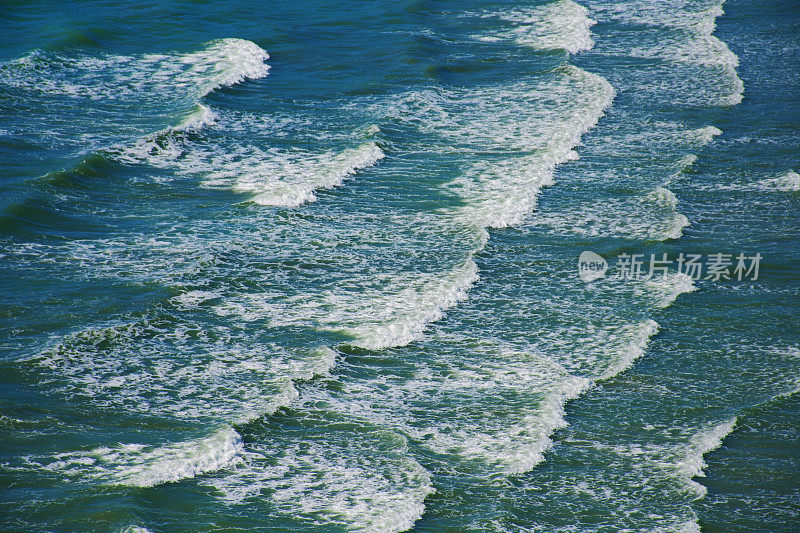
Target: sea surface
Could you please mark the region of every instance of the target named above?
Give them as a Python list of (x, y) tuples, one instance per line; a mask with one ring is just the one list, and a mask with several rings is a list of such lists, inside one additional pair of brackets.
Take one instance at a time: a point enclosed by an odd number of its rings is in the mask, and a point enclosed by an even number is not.
[[(249, 531), (370, 532), (790, 532), (800, 530), (800, 50), (800, 3), (792, 0), (531, 0), (110, 1), (4, 0), (0, 10), (0, 530), (85, 532)], [(583, 281), (577, 258), (587, 250), (608, 263), (594, 281)], [(679, 269), (690, 254), (701, 257), (702, 276)], [(623, 268), (631, 257), (642, 259), (643, 275)], [(735, 271), (740, 256), (760, 270)]]

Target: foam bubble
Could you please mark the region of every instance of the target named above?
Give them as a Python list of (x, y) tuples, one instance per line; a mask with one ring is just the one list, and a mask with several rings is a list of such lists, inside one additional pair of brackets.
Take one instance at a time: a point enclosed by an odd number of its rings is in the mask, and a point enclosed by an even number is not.
[(693, 166), (697, 161), (697, 156), (693, 154), (687, 154), (681, 158), (678, 164), (680, 173), (681, 172)]
[(680, 521), (676, 523), (665, 526), (660, 526), (651, 530), (655, 533), (702, 533), (694, 511), (691, 511), (692, 519), (684, 521)]
[[(496, 465), (506, 474), (517, 474), (529, 471), (544, 460), (544, 453), (552, 447), (551, 435), (557, 430), (567, 425), (564, 409), (566, 402), (579, 396), (592, 386), (592, 380), (572, 376), (563, 378), (553, 391), (545, 393), (543, 399), (536, 409), (524, 415), (521, 421), (507, 425), (499, 431), (486, 430), (468, 435), (457, 435), (444, 439), (440, 433), (433, 440), (440, 451), (458, 449), (463, 456), (483, 459), (487, 463)], [(515, 368), (505, 372), (505, 376), (499, 373), (496, 378), (499, 384), (507, 385)]]
[(690, 0), (667, 0), (657, 3), (653, 3), (646, 0), (629, 0), (622, 2), (609, 3), (593, 0), (586, 0), (588, 6), (593, 13), (602, 14), (605, 20), (610, 19), (647, 26), (672, 28), (702, 35), (711, 35), (716, 29), (715, 19), (723, 14), (722, 2), (715, 0), (702, 0), (698, 2)]
[[(541, 333), (541, 343), (526, 350), (496, 338), (476, 339), (435, 329), (425, 345), (387, 353), (388, 367), (382, 367), (378, 356), (371, 360), (372, 364), (346, 376), (340, 390), (314, 390), (314, 397), (336, 412), (355, 414), (374, 425), (395, 430), (436, 453), (468, 462), (468, 468), (486, 472), (510, 474), (528, 471), (543, 460), (545, 452), (552, 446), (552, 432), (566, 425), (564, 407), (566, 402), (579, 396), (599, 380), (606, 379), (622, 371), (643, 354), (649, 339), (658, 329), (654, 321), (631, 326), (618, 320), (599, 328), (573, 330), (566, 328)], [(413, 360), (413, 372), (398, 370), (395, 360)], [(560, 364), (559, 356), (571, 367)]]
[(670, 223), (659, 238), (659, 240), (677, 239), (682, 236), (682, 230), (690, 224), (688, 218), (684, 215), (676, 211), (678, 201), (674, 194), (670, 190), (660, 187), (656, 191), (654, 197), (650, 197), (658, 205), (668, 210), (670, 217)]
[[(23, 135), (37, 145), (45, 146), (60, 154), (53, 164), (68, 168), (75, 164), (77, 157), (133, 142), (137, 139), (159, 137), (175, 131), (197, 132), (215, 123), (217, 117), (209, 108), (199, 103), (203, 96), (218, 88), (265, 76), (270, 68), (264, 63), (268, 54), (252, 42), (239, 39), (223, 39), (208, 43), (203, 49), (192, 53), (149, 54), (132, 56), (110, 55), (93, 56), (75, 55), (74, 51), (60, 53), (37, 50), (20, 59), (0, 63), (0, 86), (13, 91), (17, 100), (30, 111), (15, 120), (14, 134)], [(38, 105), (44, 97), (48, 106)], [(74, 115), (80, 109), (80, 121)]]

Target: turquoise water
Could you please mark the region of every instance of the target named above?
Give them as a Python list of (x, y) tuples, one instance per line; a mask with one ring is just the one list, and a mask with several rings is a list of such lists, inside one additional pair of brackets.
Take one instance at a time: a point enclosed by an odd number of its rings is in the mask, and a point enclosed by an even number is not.
[[(792, 2), (697, 1), (407, 2), (350, 3), (333, 0), (298, 3), (3, 2), (0, 14), (0, 284), (0, 529), (7, 531), (795, 531), (800, 525), (800, 365), (799, 310), (800, 143), (800, 6)], [(761, 256), (759, 276), (693, 279), (672, 266), (646, 280), (619, 277), (620, 256), (732, 255)], [(600, 254), (612, 267), (607, 276), (587, 283), (579, 277), (578, 256), (586, 250)]]

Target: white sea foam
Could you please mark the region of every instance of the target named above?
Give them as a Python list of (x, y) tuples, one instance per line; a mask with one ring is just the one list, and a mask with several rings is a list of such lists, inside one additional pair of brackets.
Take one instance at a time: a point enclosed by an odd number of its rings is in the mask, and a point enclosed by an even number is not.
[[(564, 68), (558, 82), (549, 86), (509, 91), (503, 99), (480, 100), (475, 109), (481, 113), (484, 123), (477, 127), (473, 124), (470, 133), (482, 141), (481, 137), (487, 137), (482, 144), (488, 148), (508, 140), (505, 150), (519, 150), (536, 151), (531, 155), (510, 153), (503, 160), (489, 159), (479, 162), (464, 170), (463, 175), (449, 185), (467, 202), (462, 214), (465, 219), (484, 226), (497, 228), (518, 224), (526, 213), (532, 211), (541, 187), (552, 183), (553, 170), (557, 165), (578, 158), (574, 149), (580, 142), (580, 137), (595, 125), (614, 98), (615, 91), (605, 79), (577, 68), (569, 66)], [(538, 99), (549, 101), (545, 113), (523, 112), (518, 108)], [(448, 136), (459, 133), (447, 132)]]
[[(544, 398), (534, 411), (524, 415), (521, 421), (511, 424), (505, 423), (503, 428), (497, 431), (488, 431), (470, 435), (458, 434), (442, 439), (439, 433), (434, 441), (440, 450), (457, 449), (466, 457), (480, 458), (490, 464), (496, 464), (507, 474), (517, 474), (527, 472), (544, 460), (544, 453), (552, 447), (551, 435), (557, 430), (567, 425), (564, 409), (566, 402), (583, 394), (593, 384), (590, 379), (571, 376), (563, 378), (553, 391), (544, 394)], [(496, 375), (495, 379), (508, 385), (508, 379), (515, 369), (511, 368), (507, 371), (505, 376)]]
[(684, 155), (680, 160), (678, 164), (679, 171), (677, 172), (682, 172), (691, 167), (697, 162), (697, 156), (693, 154)]
[(190, 322), (169, 329), (143, 321), (98, 328), (88, 328), (67, 337), (29, 360), (43, 371), (42, 380), (53, 390), (72, 398), (89, 399), (98, 407), (220, 423), (243, 423), (295, 402), (298, 394), (293, 382), (326, 373), (333, 366), (335, 354), (327, 348), (289, 351), (278, 346), (254, 343), (224, 327), (212, 329)]
[[(596, 475), (582, 473), (568, 479), (562, 486), (571, 492), (576, 488), (618, 509), (629, 519), (631, 513), (648, 513), (647, 531), (670, 533), (700, 531), (692, 502), (705, 494), (705, 489), (692, 478), (703, 476), (705, 466), (704, 455), (718, 447), (735, 426), (736, 418), (721, 422), (703, 423), (687, 426), (676, 425), (674, 418), (663, 422), (661, 435), (647, 434), (632, 437), (628, 435), (620, 436), (612, 429), (593, 442), (579, 439), (575, 443), (589, 453), (598, 452), (604, 461), (614, 465)], [(620, 492), (609, 487), (635, 487), (636, 498), (620, 498)], [(654, 507), (641, 503), (651, 498), (654, 502)], [(654, 430), (654, 426), (647, 425), (643, 428), (648, 433)], [(678, 395), (679, 391), (664, 389), (671, 395)], [(641, 524), (638, 518), (630, 524)]]
[(227, 189), (250, 196), (251, 200), (257, 204), (293, 207), (316, 200), (315, 191), (341, 185), (346, 178), (384, 158), (385, 154), (374, 141), (367, 141), (357, 146), (337, 151), (332, 150), (316, 152), (300, 149), (259, 148), (253, 145), (232, 144), (228, 145), (187, 139), (171, 134), (175, 131), (194, 131), (217, 122), (220, 118), (218, 114), (202, 105), (179, 126), (137, 139), (133, 144), (114, 146), (108, 153), (117, 160), (129, 164), (141, 164), (173, 170), (182, 175), (196, 175), (202, 178), (201, 187), (217, 189)]
[[(508, 225), (519, 222), (522, 215), (533, 207), (538, 190), (552, 180), (552, 170), (558, 164), (576, 157), (574, 149), (583, 133), (594, 125), (613, 98), (613, 89), (602, 79), (569, 66), (558, 83), (539, 87), (504, 87), (502, 93), (496, 93), (490, 88), (473, 88), (468, 95), (446, 90), (428, 90), (411, 93), (398, 100), (393, 118), (416, 125), (427, 134), (440, 135), (444, 149), (459, 149), (463, 146), (477, 146), (490, 153), (499, 152), (506, 156), (504, 161), (489, 158), (464, 169), (462, 177), (447, 186), (465, 199), (464, 218), (479, 227)], [(374, 383), (348, 384), (347, 402), (339, 407), (346, 412), (358, 413), (371, 421), (385, 426), (395, 424), (404, 433), (441, 453), (454, 453), (498, 466), (505, 472), (523, 472), (539, 462), (550, 443), (549, 435), (564, 423), (562, 414), (564, 401), (579, 394), (594, 381), (562, 374), (548, 387), (530, 385), (527, 389), (544, 395), (523, 418), (514, 422), (505, 417), (502, 427), (495, 427), (487, 420), (472, 428), (450, 428), (446, 431), (404, 420), (402, 413), (409, 411), (404, 399), (381, 400), (387, 411), (375, 410), (376, 402), (369, 401), (371, 389), (405, 391), (412, 396), (434, 387), (452, 389), (461, 394), (489, 382), (495, 387), (519, 385), (524, 371), (504, 361), (505, 372), (498, 369), (490, 380), (465, 370), (457, 371), (458, 383), (422, 378), (400, 384)], [(606, 363), (598, 375), (599, 379), (606, 379), (622, 371), (643, 354), (649, 339), (658, 330), (655, 322), (647, 321), (612, 333), (602, 350)], [(664, 188), (648, 200), (659, 208), (674, 210), (675, 196)], [(531, 105), (537, 98), (548, 99), (541, 117)], [(380, 341), (360, 345), (378, 348), (406, 343)], [(282, 320), (291, 315), (282, 310), (270, 313)], [(413, 339), (418, 336), (391, 334), (392, 339)], [(324, 306), (325, 310), (350, 307), (338, 301), (336, 306)], [(524, 99), (526, 111), (516, 105), (518, 98)], [(685, 219), (676, 214), (677, 226), (685, 225)], [(485, 371), (494, 367), (485, 360), (481, 366)]]
[(661, 187), (640, 197), (603, 199), (602, 205), (592, 201), (576, 205), (570, 208), (537, 216), (531, 223), (548, 227), (563, 234), (574, 234), (587, 237), (614, 236), (637, 239), (662, 241), (681, 237), (684, 228), (690, 224), (688, 218), (671, 207), (675, 196), (667, 189)]
[(186, 309), (196, 308), (201, 303), (209, 300), (213, 300), (221, 297), (222, 295), (216, 292), (193, 290), (195, 291), (188, 291), (172, 298), (170, 300), (177, 308)]
[(230, 300), (216, 307), (216, 312), (223, 316), (236, 316), (245, 320), (268, 318), (273, 326), (312, 323), (325, 330), (342, 332), (354, 338), (352, 344), (373, 350), (405, 345), (421, 337), (427, 324), (440, 319), (445, 311), (466, 297), (467, 291), (477, 279), (477, 268), (473, 260), (469, 260), (449, 273), (416, 274), (412, 277), (399, 277), (389, 281), (378, 291), (363, 291), (356, 295), (345, 293), (328, 293), (321, 295), (321, 301), (310, 301), (303, 297), (275, 300), (268, 295), (248, 294), (242, 302)]
[(795, 192), (800, 191), (800, 174), (799, 174), (791, 170), (786, 173), (776, 178), (771, 178), (762, 180), (757, 184), (758, 188), (766, 190), (776, 190), (790, 192)]
[(669, 224), (660, 236), (660, 240), (675, 239), (679, 238), (682, 234), (683, 229), (689, 225), (688, 217), (676, 211), (678, 200), (672, 191), (663, 187), (659, 187), (648, 195), (648, 199), (669, 212)]
[(266, 76), (270, 67), (264, 62), (269, 58), (269, 54), (254, 43), (243, 39), (222, 39), (213, 42), (205, 49), (195, 53), (186, 55), (181, 58), (182, 63), (191, 65), (191, 68), (204, 73), (208, 77), (200, 86), (200, 95), (205, 95), (219, 87), (235, 85), (247, 79), (256, 79)]
[(270, 55), (254, 43), (243, 39), (222, 39), (209, 42), (203, 50), (184, 54), (150, 54), (135, 56), (71, 57), (48, 54), (38, 50), (22, 58), (8, 63), (11, 68), (0, 67), (0, 83), (7, 85), (54, 94), (95, 99), (158, 98), (167, 94), (171, 99), (186, 98), (196, 100), (217, 88), (236, 84), (248, 79), (256, 79), (267, 75), (269, 68), (264, 62)]
[[(380, 427), (392, 428), (439, 454), (454, 455), (464, 460), (476, 461), (505, 473), (518, 473), (528, 471), (544, 459), (544, 454), (552, 444), (550, 436), (554, 430), (565, 426), (564, 406), (567, 401), (578, 396), (593, 384), (590, 379), (572, 376), (559, 364), (530, 352), (525, 352), (497, 340), (468, 340), (456, 335), (450, 347), (440, 347), (436, 361), (427, 361), (425, 357), (416, 357), (415, 374), (411, 376), (378, 374), (345, 382), (341, 394), (323, 394), (322, 399), (332, 408)], [(433, 400), (438, 407), (433, 411), (413, 406), (429, 405)], [(447, 340), (449, 336), (436, 336), (437, 341)]]
[[(110, 149), (112, 154), (118, 152), (117, 148), (132, 143), (141, 145), (174, 144), (167, 134), (175, 132), (195, 133), (215, 123), (217, 115), (199, 101), (216, 88), (266, 76), (269, 66), (264, 63), (268, 54), (252, 42), (239, 39), (222, 39), (205, 44), (204, 48), (196, 52), (126, 56), (114, 55), (89, 56), (72, 52), (57, 53), (37, 50), (22, 58), (0, 64), (0, 87), (13, 88), (19, 100), (32, 110), (43, 97), (49, 104), (38, 112), (32, 111), (21, 116), (18, 128), (37, 142), (65, 154), (66, 162), (80, 156)], [(81, 120), (70, 119), (79, 108)], [(163, 152), (176, 147), (161, 146)]]
[(633, 325), (623, 328), (625, 333), (616, 335), (611, 340), (611, 344), (605, 348), (609, 353), (610, 362), (599, 378), (605, 380), (615, 376), (632, 366), (635, 360), (643, 355), (651, 338), (657, 333), (659, 328), (658, 323), (651, 319), (639, 324)]
[[(463, 92), (433, 111), (444, 114), (445, 123), (426, 122), (425, 127), (439, 132), (445, 140), (490, 151), (518, 152), (504, 162), (479, 163), (465, 170), (462, 178), (449, 186), (465, 199), (464, 217), (482, 227), (502, 227), (519, 222), (534, 206), (539, 189), (552, 181), (554, 166), (576, 158), (575, 148), (582, 134), (594, 125), (613, 98), (613, 88), (602, 78), (568, 66), (554, 85), (479, 92), (465, 97)], [(342, 458), (328, 449), (288, 447), (276, 466), (260, 464), (256, 456), (241, 453), (241, 441), (217, 438), (217, 453), (211, 453), (207, 441), (195, 441), (191, 453), (180, 443), (155, 449), (130, 449), (141, 458), (128, 460), (127, 454), (113, 456), (120, 466), (111, 470), (114, 476), (140, 486), (190, 477), (225, 467), (233, 473), (209, 481), (233, 502), (261, 487), (270, 489), (276, 502), (295, 512), (341, 518), (345, 524), (366, 530), (397, 531), (409, 528), (422, 514), (424, 497), (432, 491), (427, 471), (410, 459), (385, 463)], [(421, 336), (427, 324), (440, 318), (445, 310), (460, 301), (477, 278), (475, 262), (470, 258), (460, 267), (441, 275), (420, 276), (417, 281), (400, 280), (397, 285), (357, 300), (336, 294), (326, 295), (324, 303), (304, 306), (299, 298), (271, 315), (285, 320), (317, 321), (324, 329), (344, 331), (356, 338), (355, 345), (376, 349), (407, 344)], [(563, 403), (584, 391), (592, 381), (561, 373), (549, 388), (534, 389), (543, 395), (542, 401), (513, 426), (500, 419), (490, 433), (433, 434), (432, 442), (441, 449), (459, 448), (466, 457), (478, 457), (501, 466), (507, 472), (523, 472), (542, 460), (553, 430), (564, 425)], [(322, 173), (321, 185), (285, 194), (263, 186), (263, 177), (275, 168), (261, 169), (249, 175), (237, 164), (248, 157), (241, 152), (234, 154), (232, 167), (217, 174), (220, 160), (205, 167), (206, 162), (192, 158), (192, 151), (171, 137), (147, 148), (141, 159), (152, 165), (158, 156), (169, 162), (184, 158), (177, 167), (206, 174), (206, 186), (222, 186), (256, 195), (255, 202), (293, 206), (312, 197), (314, 188), (337, 185), (358, 166), (335, 161), (335, 168)], [(603, 378), (623, 370), (639, 355), (656, 328), (654, 321), (620, 334), (608, 348), (613, 361)], [(544, 379), (524, 369), (496, 367), (489, 379), (475, 378), (462, 369), (460, 388), (488, 382), (507, 386)], [(366, 143), (347, 156), (370, 165), (384, 155), (374, 143)], [(587, 24), (583, 35), (580, 24), (570, 43), (558, 45), (569, 50), (591, 45)], [(211, 126), (220, 118), (214, 114), (200, 114), (176, 130)], [(476, 101), (483, 121), (463, 119), (463, 113)], [(290, 383), (283, 389), (282, 406), (298, 395)], [(101, 374), (112, 376), (105, 389), (125, 384), (104, 367)], [(543, 103), (537, 113), (519, 114), (537, 99)], [(263, 369), (264, 361), (250, 360), (243, 369)], [(175, 303), (189, 307), (198, 300), (188, 297)], [(260, 403), (253, 412), (274, 412)], [(231, 309), (229, 300), (217, 308), (224, 313)], [(178, 377), (191, 376), (195, 370), (189, 368)], [(218, 373), (231, 371), (224, 363)], [(252, 451), (266, 455), (274, 450)]]
[(376, 113), (416, 128), (421, 132), (433, 137), (425, 142), (430, 151), (461, 154), (466, 149), (477, 150), (488, 155), (511, 155), (522, 156), (529, 152), (541, 150), (546, 152), (542, 156), (551, 160), (565, 160), (566, 156), (574, 157), (573, 150), (581, 135), (594, 126), (614, 97), (615, 91), (603, 77), (567, 64), (542, 77), (510, 83), (481, 85), (468, 88), (434, 88), (410, 91), (388, 102), (382, 100), (371, 105), (358, 105), (361, 110), (372, 116)]
[(700, 96), (712, 105), (735, 105), (742, 101), (744, 86), (736, 71), (738, 58), (725, 43), (712, 35), (716, 27), (715, 19), (723, 14), (721, 1), (713, 0), (696, 2), (689, 0), (668, 0), (661, 2), (651, 2), (635, 0), (611, 4), (594, 0), (589, 0), (588, 5), (592, 14), (603, 20), (614, 20), (666, 30), (650, 37), (647, 30), (638, 30), (639, 36), (646, 40), (646, 44), (627, 48), (624, 53), (630, 56), (657, 59), (670, 62), (700, 67), (704, 71), (693, 73), (687, 71), (687, 75), (705, 78), (708, 83)]
[(208, 126), (215, 125), (218, 119), (218, 115), (208, 107), (202, 104), (198, 104), (193, 112), (186, 116), (173, 130), (180, 131), (186, 131), (197, 132)]
[(587, 9), (570, 0), (557, 0), (550, 3), (526, 9), (517, 9), (496, 13), (482, 13), (481, 17), (496, 17), (507, 23), (516, 24), (513, 28), (490, 35), (480, 35), (475, 38), (489, 42), (513, 39), (517, 44), (543, 50), (551, 50), (562, 49), (574, 54), (593, 47), (590, 28), (597, 22), (589, 18)]
[(651, 121), (635, 121), (625, 108), (618, 110), (613, 134), (604, 138), (602, 145), (592, 143), (586, 150), (592, 157), (601, 154), (603, 158), (622, 158), (630, 161), (630, 167), (637, 168), (642, 167), (642, 171), (627, 172), (608, 166), (584, 165), (580, 175), (570, 174), (571, 185), (598, 191), (602, 198), (581, 196), (574, 200), (548, 212), (532, 217), (531, 224), (545, 226), (564, 235), (574, 234), (587, 237), (616, 236), (650, 241), (655, 240), (661, 241), (679, 238), (689, 223), (687, 217), (678, 211), (678, 199), (667, 186), (697, 158), (687, 151), (712, 141), (722, 131), (712, 126), (692, 129), (675, 122)]
[[(552, 446), (551, 433), (565, 425), (564, 408), (566, 402), (579, 396), (599, 380), (607, 379), (623, 371), (645, 352), (647, 343), (657, 330), (656, 322), (648, 321), (637, 325), (615, 324), (583, 331), (561, 330), (545, 334), (541, 340), (543, 352), (533, 349), (525, 351), (497, 339), (468, 339), (461, 335), (436, 332), (431, 338), (437, 349), (411, 354), (415, 362), (414, 376), (381, 373), (348, 380), (336, 394), (322, 392), (321, 399), (337, 411), (361, 418), (379, 427), (392, 428), (439, 454), (453, 456), (483, 464), (492, 472), (517, 473), (528, 471), (543, 460), (545, 452)], [(558, 355), (565, 356), (562, 345), (573, 349), (567, 358), (577, 375), (555, 360)], [(436, 410), (420, 409), (420, 405), (437, 405)]]
[(717, 184), (712, 187), (719, 190), (741, 191), (792, 192), (800, 191), (800, 175), (790, 169), (789, 171), (776, 177), (768, 178), (746, 182), (742, 181), (737, 181), (725, 184)]
[(246, 504), (248, 499), (260, 497), (266, 491), (277, 510), (293, 517), (311, 517), (355, 531), (376, 531), (397, 532), (409, 529), (423, 515), (425, 498), (434, 491), (429, 473), (418, 463), (407, 455), (407, 445), (402, 437), (384, 432), (354, 433), (323, 423), (319, 429), (308, 429), (301, 435), (292, 433), (276, 435), (274, 443), (249, 445), (241, 460), (225, 472), (203, 482), (216, 489), (223, 500), (230, 505)]
[(677, 37), (665, 36), (658, 46), (630, 48), (631, 57), (656, 58), (671, 61), (720, 68), (735, 76), (734, 69), (739, 66), (738, 57), (730, 50), (726, 44), (715, 37), (710, 35), (693, 35), (688, 40), (684, 34), (677, 34)]
[(676, 524), (665, 528), (658, 528), (653, 531), (660, 533), (701, 533), (701, 529), (696, 519), (694, 519)]
[(341, 185), (347, 177), (353, 175), (359, 170), (373, 165), (386, 156), (375, 142), (369, 141), (355, 148), (346, 149), (338, 153), (327, 152), (318, 155), (299, 152), (276, 154), (272, 157), (259, 161), (257, 155), (238, 161), (233, 165), (211, 163), (210, 167), (220, 169), (209, 172), (204, 179), (203, 186), (212, 188), (229, 187), (237, 192), (254, 194), (252, 201), (261, 205), (272, 205), (292, 207), (316, 200), (315, 191)]
[(670, 272), (647, 281), (644, 284), (644, 290), (653, 298), (655, 307), (660, 308), (665, 308), (672, 304), (679, 295), (697, 290), (691, 277), (683, 273), (674, 273)]
[(64, 453), (54, 456), (55, 460), (44, 465), (47, 469), (67, 475), (86, 475), (104, 483), (146, 487), (183, 480), (219, 470), (236, 461), (238, 456), (243, 450), (241, 438), (231, 427), (225, 427), (207, 437), (158, 446), (148, 446), (140, 444), (129, 444), (112, 447), (101, 447), (86, 452)]
[(674, 193), (670, 190), (663, 187), (657, 187), (648, 197), (657, 204), (673, 210), (677, 208), (678, 201)]
[(691, 478), (704, 476), (703, 469), (707, 466), (704, 460), (704, 455), (720, 446), (726, 436), (733, 431), (738, 420), (734, 418), (709, 427), (692, 436), (682, 458), (676, 463), (675, 467), (686, 486), (700, 497), (706, 495), (706, 488)]
[(710, 125), (705, 127), (693, 130), (686, 131), (687, 138), (693, 140), (698, 146), (703, 146), (711, 142), (715, 137), (721, 135), (723, 132), (718, 128)]
[[(300, 358), (295, 354), (288, 360), (259, 357), (265, 346), (255, 346), (255, 353), (248, 354), (243, 345), (231, 344), (231, 339), (219, 339), (228, 346), (227, 352), (219, 345), (206, 345), (210, 358), (203, 360), (198, 357), (184, 359), (174, 351), (179, 345), (161, 347), (148, 338), (151, 332), (147, 326), (135, 325), (79, 332), (76, 338), (83, 341), (66, 342), (32, 359), (38, 364), (68, 377), (70, 382), (63, 384), (59, 378), (52, 378), (53, 388), (67, 394), (89, 397), (99, 406), (139, 410), (148, 414), (171, 415), (181, 418), (210, 419), (232, 423), (245, 423), (295, 402), (299, 396), (293, 382), (325, 374), (334, 366), (336, 354), (326, 346), (313, 349)], [(129, 444), (102, 447), (86, 452), (65, 453), (35, 458), (32, 463), (67, 476), (88, 476), (104, 483), (146, 487), (178, 481), (217, 471), (240, 462), (243, 449), (240, 435), (228, 425), (209, 436), (160, 446)], [(103, 345), (102, 353), (92, 353), (91, 346)], [(176, 338), (184, 338), (185, 332), (177, 332)], [(120, 357), (120, 348), (126, 356)]]
[(347, 329), (348, 333), (355, 335), (358, 340), (356, 344), (367, 349), (381, 349), (393, 346), (402, 346), (420, 338), (427, 324), (441, 319), (445, 311), (467, 297), (467, 291), (478, 280), (477, 267), (472, 259), (443, 277), (434, 277), (415, 283), (388, 297), (383, 297), (378, 301), (369, 303), (371, 309), (358, 325)]

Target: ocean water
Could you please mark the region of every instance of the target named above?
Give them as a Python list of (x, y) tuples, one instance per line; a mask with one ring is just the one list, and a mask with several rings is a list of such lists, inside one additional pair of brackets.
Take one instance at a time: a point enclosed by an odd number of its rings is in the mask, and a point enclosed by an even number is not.
[[(369, 531), (373, 532), (796, 531), (800, 528), (800, 220), (800, 4), (790, 0), (542, 1), (464, 0), (257, 2), (31, 2), (0, 2), (0, 254), (0, 529), (4, 531)], [(761, 256), (759, 275), (693, 278), (671, 265), (646, 278), (612, 275), (584, 283), (577, 257), (594, 251), (620, 273), (620, 257)]]

